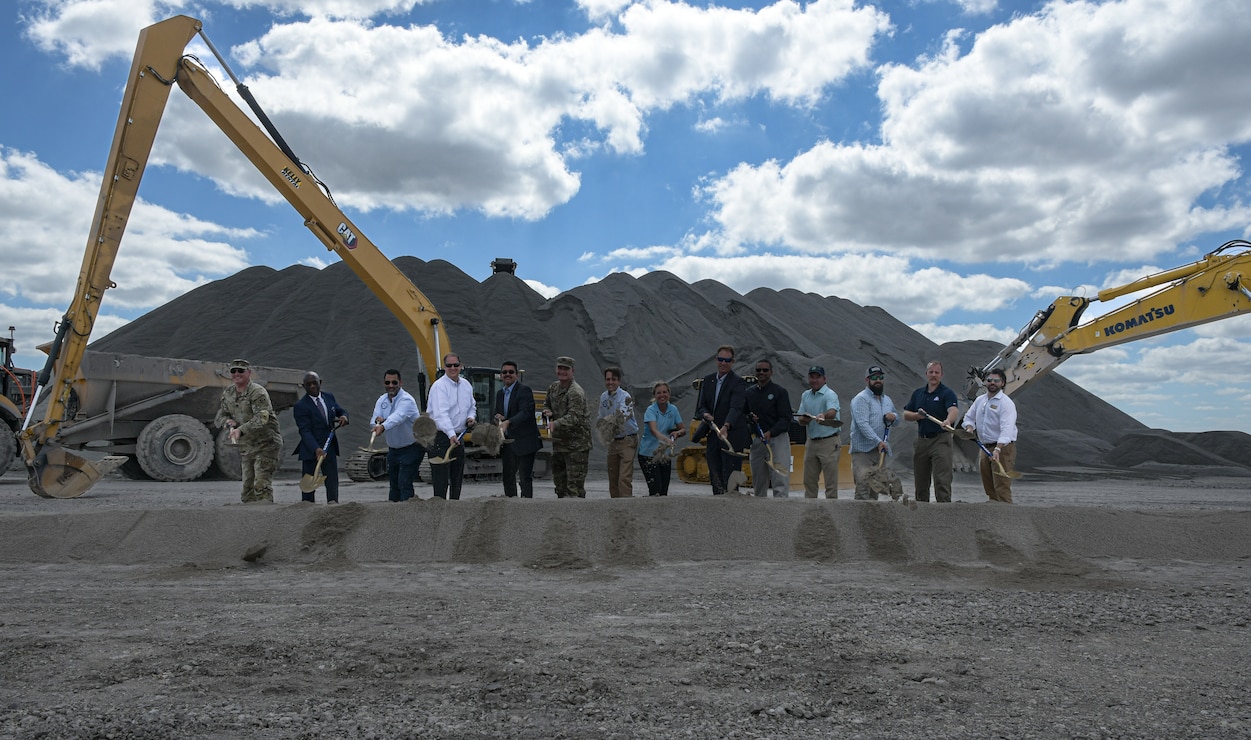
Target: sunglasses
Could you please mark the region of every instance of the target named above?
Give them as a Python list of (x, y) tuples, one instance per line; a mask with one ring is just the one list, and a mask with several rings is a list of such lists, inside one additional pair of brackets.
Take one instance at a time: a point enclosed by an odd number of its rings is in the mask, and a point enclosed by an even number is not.
[(391, 381), (387, 380), (385, 381), (384, 382), (384, 386), (396, 386), (400, 385), (399, 381)]
[(445, 367), (448, 368), (457, 368), (461, 367), (461, 363), (445, 363)]
[(869, 380), (874, 381), (879, 381), (884, 380), (884, 376), (882, 375), (871, 375), (870, 377), (869, 375)]
[(243, 374), (247, 372), (247, 370), (243, 369), (236, 368), (230, 370), (231, 375), (232, 374)]
[(767, 368), (758, 368), (754, 371), (758, 374), (766, 374), (771, 372), (771, 369)]
[(518, 371), (514, 370), (502, 370), (500, 375), (516, 375)]
[(722, 358), (724, 357), (716, 357), (716, 361), (720, 363), (729, 363), (733, 362), (733, 358)]

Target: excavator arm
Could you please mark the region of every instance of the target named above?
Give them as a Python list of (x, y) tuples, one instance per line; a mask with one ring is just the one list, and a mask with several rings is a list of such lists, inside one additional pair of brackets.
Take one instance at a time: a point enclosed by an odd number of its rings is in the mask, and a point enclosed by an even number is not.
[[(1070, 357), (1246, 313), (1251, 311), (1251, 242), (1236, 240), (1228, 242), (1196, 262), (1148, 276), (1124, 285), (1100, 291), (1096, 297), (1061, 296), (1045, 310), (1038, 312), (1028, 325), (985, 366), (970, 369), (966, 397), (972, 400), (977, 396), (989, 371), (1001, 367), (1008, 378), (1004, 389), (1010, 395), (1049, 372)], [(1080, 323), (1085, 311), (1096, 301), (1107, 301), (1160, 286), (1165, 287), (1084, 323)]]
[[(436, 374), (441, 357), (451, 346), (438, 312), (410, 280), (341, 212), (326, 189), (288, 147), (244, 85), (240, 84), (203, 32), (200, 20), (178, 15), (151, 26), (140, 33), (74, 297), (57, 330), (46, 365), (38, 377), (37, 399), (46, 388), (48, 401), (41, 421), (33, 422), (34, 402), (19, 437), (31, 489), (43, 497), (78, 497), (110, 469), (67, 451), (57, 443), (58, 428), (68, 420), (72, 385), (78, 371), (106, 290), (115, 286), (110, 275), (172, 86), (177, 84), (305, 219), (305, 225), (329, 250), (337, 253), (403, 324), (412, 337), (432, 379)], [(225, 94), (197, 58), (184, 54), (185, 48), (200, 33), (270, 136)]]

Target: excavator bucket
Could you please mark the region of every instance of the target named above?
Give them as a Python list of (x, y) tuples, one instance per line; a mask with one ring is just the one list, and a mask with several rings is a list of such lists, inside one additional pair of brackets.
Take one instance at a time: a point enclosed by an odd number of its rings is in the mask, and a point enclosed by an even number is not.
[(127, 461), (125, 456), (107, 456), (98, 461), (92, 461), (54, 445), (48, 445), (36, 455), (33, 465), (28, 465), (28, 483), (33, 492), (44, 498), (75, 498), (87, 491), (101, 478)]

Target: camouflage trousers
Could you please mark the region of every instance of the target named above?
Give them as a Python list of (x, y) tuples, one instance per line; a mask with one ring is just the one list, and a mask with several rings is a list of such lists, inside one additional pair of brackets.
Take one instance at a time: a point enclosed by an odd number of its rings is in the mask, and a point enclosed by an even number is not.
[(273, 503), (273, 477), (278, 468), (282, 447), (280, 443), (245, 450), (241, 449), (242, 477), (243, 488), (241, 497), (242, 503), (266, 502)]
[(551, 469), (557, 498), (572, 497), (586, 498), (585, 483), (588, 471), (589, 449), (580, 451), (553, 451), (551, 461)]

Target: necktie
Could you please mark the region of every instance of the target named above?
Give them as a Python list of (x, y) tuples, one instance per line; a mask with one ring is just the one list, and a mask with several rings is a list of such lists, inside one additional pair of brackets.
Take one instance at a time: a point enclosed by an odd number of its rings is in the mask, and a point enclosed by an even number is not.
[(502, 412), (506, 417), (508, 414), (510, 403), (511, 387), (507, 387), (504, 392), (504, 407)]
[(329, 421), (326, 409), (319, 395), (315, 400), (316, 405), (320, 413), (329, 424)]

